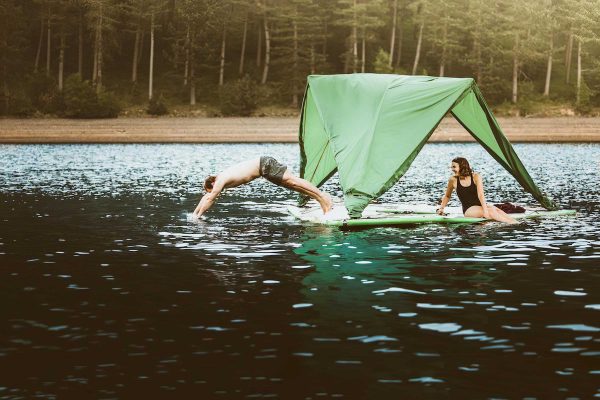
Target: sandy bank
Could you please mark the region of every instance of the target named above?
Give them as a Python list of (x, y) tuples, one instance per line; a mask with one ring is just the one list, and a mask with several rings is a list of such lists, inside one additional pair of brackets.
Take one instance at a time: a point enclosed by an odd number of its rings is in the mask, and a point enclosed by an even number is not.
[[(297, 142), (298, 130), (298, 118), (266, 117), (268, 118), (127, 118), (95, 120), (43, 119), (0, 119), (0, 143), (188, 143)], [(510, 117), (497, 119), (511, 142), (600, 142), (600, 118), (563, 117), (555, 118), (523, 118)], [(472, 137), (452, 118), (445, 118), (429, 141), (436, 142), (468, 142), (473, 141)]]

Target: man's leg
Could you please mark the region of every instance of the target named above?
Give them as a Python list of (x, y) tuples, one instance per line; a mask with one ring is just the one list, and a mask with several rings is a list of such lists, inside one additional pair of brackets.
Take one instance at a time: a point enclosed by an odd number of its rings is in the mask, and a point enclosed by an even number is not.
[(311, 183), (290, 173), (286, 170), (281, 181), (282, 186), (306, 195), (316, 200), (320, 205), (324, 213), (327, 213), (332, 208), (333, 202), (330, 195), (320, 190)]

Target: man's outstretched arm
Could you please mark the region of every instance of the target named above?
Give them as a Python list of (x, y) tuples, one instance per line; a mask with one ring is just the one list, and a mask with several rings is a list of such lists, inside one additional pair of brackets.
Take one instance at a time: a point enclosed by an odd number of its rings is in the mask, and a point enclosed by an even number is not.
[(193, 213), (196, 218), (198, 218), (211, 207), (212, 207), (221, 191), (219, 189), (218, 191), (213, 189), (213, 191), (205, 194), (200, 201)]

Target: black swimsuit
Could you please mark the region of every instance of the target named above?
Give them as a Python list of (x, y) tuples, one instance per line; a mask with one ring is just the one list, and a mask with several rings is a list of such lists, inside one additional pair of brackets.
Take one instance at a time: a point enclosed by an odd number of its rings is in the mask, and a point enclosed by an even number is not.
[(463, 210), (463, 214), (472, 206), (481, 206), (477, 193), (477, 188), (473, 178), (472, 172), (471, 174), (471, 184), (468, 186), (462, 186), (460, 182), (460, 177), (457, 177), (457, 189), (456, 187), (457, 194), (461, 202)]

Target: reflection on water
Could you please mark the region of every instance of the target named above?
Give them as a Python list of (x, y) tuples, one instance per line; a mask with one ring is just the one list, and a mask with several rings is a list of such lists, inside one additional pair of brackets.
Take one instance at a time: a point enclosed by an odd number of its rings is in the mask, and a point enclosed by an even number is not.
[[(536, 182), (563, 206), (579, 209), (576, 217), (525, 221), (513, 227), (496, 224), (388, 228), (343, 232), (328, 227), (302, 226), (285, 213), (286, 206), (294, 203), (295, 195), (261, 180), (223, 195), (205, 221), (191, 222), (187, 217), (199, 199), (202, 177), (243, 159), (271, 153), (296, 170), (298, 163), (295, 145), (94, 145), (86, 146), (0, 146), (0, 288), (3, 317), (0, 332), (0, 361), (8, 366), (0, 376), (0, 398), (90, 398), (177, 397), (193, 394), (205, 397), (360, 398), (458, 398), (587, 398), (600, 395), (600, 329), (597, 263), (600, 258), (599, 145), (515, 145)], [(434, 203), (442, 195), (451, 157), (464, 154), (483, 175), (491, 202), (532, 200), (475, 144), (434, 144), (426, 146), (405, 178), (383, 197), (388, 202)], [(335, 178), (325, 189), (340, 195)]]

